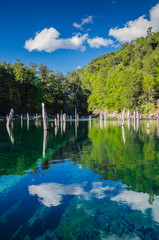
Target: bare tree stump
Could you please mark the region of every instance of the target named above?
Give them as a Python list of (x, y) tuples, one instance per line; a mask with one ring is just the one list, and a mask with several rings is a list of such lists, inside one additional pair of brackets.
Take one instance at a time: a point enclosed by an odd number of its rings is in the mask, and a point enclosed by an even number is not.
[(29, 121), (29, 113), (27, 113), (27, 121)]
[(43, 124), (43, 128), (44, 130), (48, 130), (49, 129), (48, 126), (48, 119), (47, 114), (45, 109), (45, 105), (46, 104), (42, 103), (42, 110)]
[(130, 110), (128, 110), (127, 117), (128, 120), (130, 120)]
[(126, 125), (125, 124), (125, 107), (122, 114), (122, 126)]
[(92, 115), (89, 115), (89, 121), (92, 121)]
[(7, 114), (6, 119), (7, 121), (6, 126), (10, 126), (13, 120), (14, 111), (13, 108), (10, 110), (9, 117)]

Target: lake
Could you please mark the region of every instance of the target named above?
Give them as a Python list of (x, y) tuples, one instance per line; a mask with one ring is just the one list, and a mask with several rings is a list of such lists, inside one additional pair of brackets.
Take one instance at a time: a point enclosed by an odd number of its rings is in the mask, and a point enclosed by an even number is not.
[[(55, 128), (53, 122), (49, 120), (50, 132), (43, 132), (42, 123), (39, 119), (38, 121), (14, 121), (10, 128), (5, 128), (5, 122), (0, 122), (0, 239), (5, 240), (29, 240), (33, 239), (38, 240), (47, 240), (70, 239), (79, 240), (84, 239), (96, 240), (94, 239), (113, 240), (129, 239), (136, 240), (142, 239), (144, 240), (159, 239), (159, 121), (155, 120), (141, 120), (135, 123), (133, 121), (126, 123), (124, 129), (119, 121), (109, 120), (101, 122), (93, 119), (92, 123), (86, 121), (72, 122), (68, 122), (64, 125), (60, 125), (59, 129)], [(147, 130), (147, 121), (151, 125)]]

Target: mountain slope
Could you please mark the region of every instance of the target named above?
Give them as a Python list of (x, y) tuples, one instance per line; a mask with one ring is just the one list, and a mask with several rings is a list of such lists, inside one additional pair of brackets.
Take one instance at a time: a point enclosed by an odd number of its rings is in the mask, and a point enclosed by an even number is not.
[(142, 112), (152, 112), (156, 111), (157, 106), (156, 101), (159, 97), (159, 32), (153, 34), (149, 33), (147, 37), (143, 38), (143, 37), (124, 44), (119, 51), (108, 53), (97, 58), (90, 62), (86, 67), (82, 68), (80, 72), (82, 81), (83, 88), (89, 89), (91, 93), (88, 99), (89, 106), (89, 110), (96, 112), (102, 111), (106, 110), (107, 112), (120, 111), (124, 108), (128, 109), (133, 110), (137, 108)]

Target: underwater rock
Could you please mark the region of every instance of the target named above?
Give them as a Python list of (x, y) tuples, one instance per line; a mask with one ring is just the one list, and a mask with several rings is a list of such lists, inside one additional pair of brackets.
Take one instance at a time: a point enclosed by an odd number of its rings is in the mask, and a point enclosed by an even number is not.
[(37, 240), (63, 240), (59, 237), (58, 236), (53, 230), (46, 230), (46, 232), (42, 235), (34, 239)]

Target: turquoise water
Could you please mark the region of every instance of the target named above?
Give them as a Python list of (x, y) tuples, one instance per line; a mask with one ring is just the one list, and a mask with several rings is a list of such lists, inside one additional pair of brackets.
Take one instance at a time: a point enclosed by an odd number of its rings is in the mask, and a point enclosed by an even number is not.
[(140, 122), (126, 124), (124, 128), (121, 127), (121, 123), (117, 121), (98, 122), (94, 120), (91, 125), (88, 121), (79, 121), (78, 125), (73, 122), (69, 122), (57, 129), (53, 126), (53, 122), (49, 122), (50, 130), (48, 133), (43, 133), (42, 125), (41, 121), (30, 121), (29, 124), (25, 121), (15, 121), (12, 127), (6, 129), (4, 122), (0, 122), (0, 239), (4, 240), (9, 239), (27, 240), (34, 239), (38, 240), (59, 239), (71, 239), (78, 240), (85, 239), (118, 240), (122, 239), (143, 240), (159, 239), (159, 121), (155, 120), (148, 121), (151, 129), (147, 130), (147, 120), (142, 120)]

